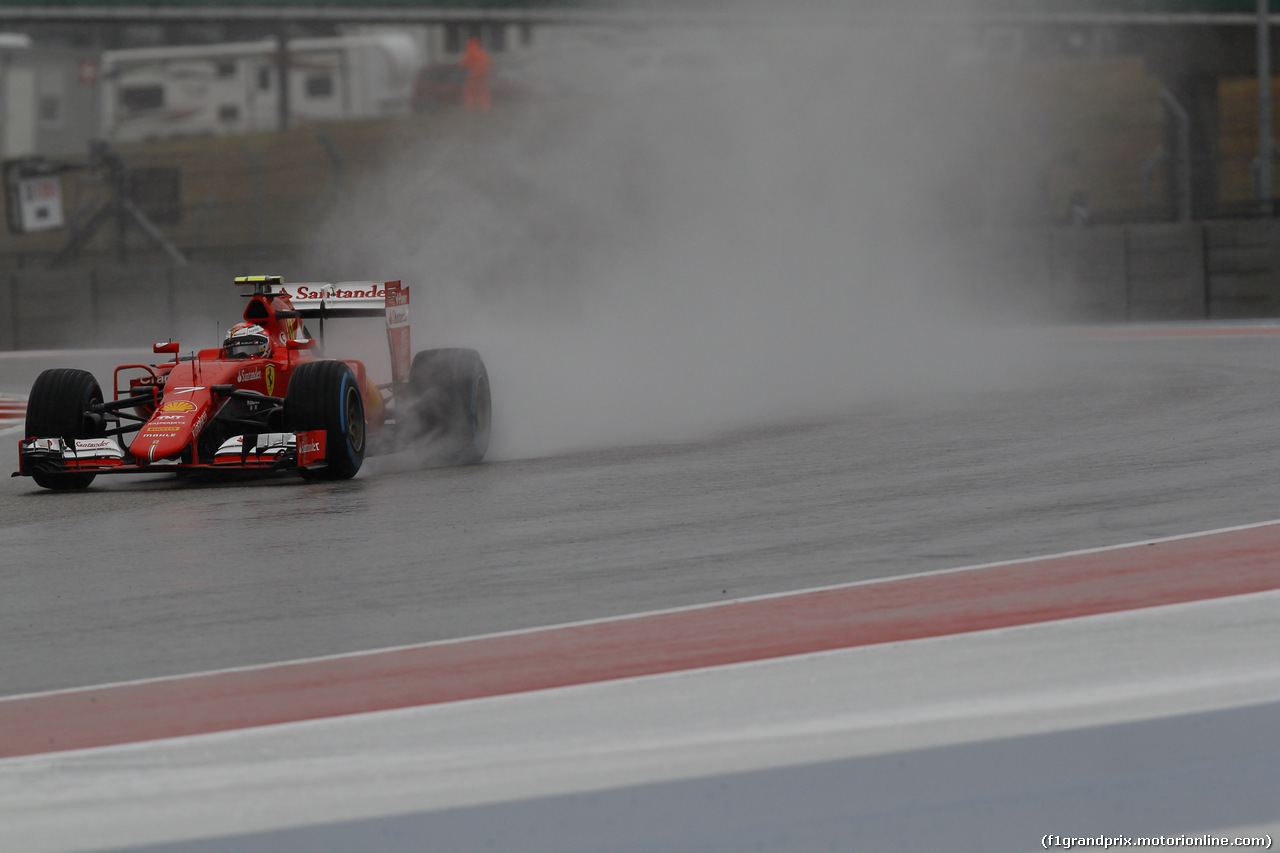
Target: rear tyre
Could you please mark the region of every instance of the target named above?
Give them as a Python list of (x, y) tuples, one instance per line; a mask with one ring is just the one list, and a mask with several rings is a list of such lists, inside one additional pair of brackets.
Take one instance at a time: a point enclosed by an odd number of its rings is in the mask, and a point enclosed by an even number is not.
[[(25, 429), (27, 437), (61, 438), (69, 444), (77, 439), (97, 438), (105, 435), (105, 417), (90, 411), (91, 406), (102, 403), (103, 397), (99, 384), (92, 374), (82, 370), (65, 368), (55, 368), (43, 371), (34, 382), (28, 399)], [(85, 489), (97, 476), (92, 473), (55, 473), (33, 472), (32, 477), (39, 487), (57, 490)]]
[(295, 369), (289, 381), (284, 407), (285, 426), (288, 431), (299, 432), (324, 429), (326, 433), (325, 467), (300, 472), (305, 479), (349, 479), (359, 471), (365, 454), (366, 426), (362, 392), (354, 374), (348, 365), (339, 361), (326, 360), (304, 363)]
[(482, 461), (489, 445), (491, 425), (491, 394), (487, 369), (476, 350), (458, 348), (444, 348), (422, 351), (415, 356), (410, 369), (409, 380), (413, 411), (419, 425), (420, 436), (431, 441), (433, 454), (446, 464), (473, 464)]

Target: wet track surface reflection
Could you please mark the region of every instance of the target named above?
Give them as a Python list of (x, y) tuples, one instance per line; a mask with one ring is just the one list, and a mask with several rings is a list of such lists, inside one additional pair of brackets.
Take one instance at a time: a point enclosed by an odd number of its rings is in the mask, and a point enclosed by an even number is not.
[[(189, 483), (166, 478), (101, 477), (87, 493), (45, 493), (27, 479), (5, 479), (0, 493), (0, 692), (9, 695), (415, 643), (1111, 544), (1270, 519), (1280, 515), (1280, 454), (1276, 453), (1275, 413), (1280, 403), (1280, 338), (1091, 342), (1071, 347), (1060, 370), (1007, 390), (860, 409), (835, 419), (736, 432), (692, 444), (634, 447), (450, 469), (403, 470), (409, 459), (376, 460), (352, 482), (309, 484), (293, 477), (229, 483)], [(0, 387), (21, 390), (22, 377), (10, 369)]]

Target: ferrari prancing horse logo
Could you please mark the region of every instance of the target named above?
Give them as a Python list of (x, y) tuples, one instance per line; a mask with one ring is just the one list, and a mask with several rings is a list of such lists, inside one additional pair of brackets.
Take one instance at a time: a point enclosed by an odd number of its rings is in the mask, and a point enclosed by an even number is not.
[(275, 367), (271, 364), (267, 364), (265, 368), (265, 376), (266, 392), (268, 396), (274, 396), (275, 374)]

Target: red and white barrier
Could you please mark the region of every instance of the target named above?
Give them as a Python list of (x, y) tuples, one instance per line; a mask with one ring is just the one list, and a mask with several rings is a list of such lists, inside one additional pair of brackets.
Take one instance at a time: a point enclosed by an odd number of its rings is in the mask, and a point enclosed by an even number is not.
[(14, 425), (24, 420), (26, 415), (27, 401), (25, 396), (0, 393), (0, 429)]

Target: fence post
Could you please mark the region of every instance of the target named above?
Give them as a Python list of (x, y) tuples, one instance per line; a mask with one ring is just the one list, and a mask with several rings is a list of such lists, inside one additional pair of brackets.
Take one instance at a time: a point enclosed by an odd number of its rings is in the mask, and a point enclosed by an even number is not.
[(17, 283), (15, 274), (8, 272), (4, 274), (7, 281), (7, 302), (8, 316), (7, 343), (4, 349), (13, 350), (18, 349), (18, 319), (17, 315), (18, 301), (16, 291)]
[(1212, 290), (1211, 281), (1210, 248), (1208, 224), (1201, 221), (1198, 226), (1200, 234), (1202, 258), (1201, 259), (1204, 295), (1204, 316), (1206, 320), (1211, 319)]
[(169, 336), (171, 340), (175, 334), (177, 322), (177, 306), (176, 289), (177, 285), (175, 280), (178, 270), (175, 266), (166, 266), (166, 283), (167, 287), (166, 300), (167, 316), (166, 323)]
[(1055, 254), (1054, 228), (1050, 227), (1045, 230), (1045, 247), (1046, 267), (1048, 275), (1048, 298), (1050, 317), (1056, 316), (1058, 305), (1057, 265)]
[(89, 286), (89, 313), (90, 327), (93, 331), (92, 337), (94, 346), (99, 346), (103, 343), (99, 340), (101, 309), (100, 303), (98, 268), (92, 265), (88, 270)]
[(1131, 249), (1130, 244), (1130, 238), (1131, 230), (1130, 226), (1124, 225), (1121, 232), (1121, 274), (1124, 299), (1124, 317), (1126, 322), (1131, 322), (1133, 318), (1132, 282), (1130, 256)]
[(334, 207), (344, 197), (347, 187), (347, 161), (336, 139), (324, 128), (320, 127), (316, 132), (319, 141), (331, 159), (334, 170), (334, 185), (329, 204)]
[(1167, 88), (1161, 86), (1160, 97), (1178, 122), (1178, 151), (1176, 160), (1178, 177), (1176, 189), (1178, 197), (1176, 207), (1178, 222), (1191, 222), (1191, 210), (1192, 206), (1190, 134), (1191, 124), (1189, 113)]
[(1274, 191), (1272, 162), (1273, 148), (1271, 94), (1270, 39), (1269, 0), (1257, 0), (1256, 40), (1258, 101), (1257, 111), (1258, 119), (1258, 146), (1255, 194), (1260, 215), (1274, 215), (1273, 195)]
[(254, 235), (262, 236), (264, 229), (264, 210), (266, 201), (265, 192), (265, 164), (262, 158), (256, 150), (246, 143), (241, 142), (240, 148), (251, 162), (254, 204), (252, 206), (254, 211), (253, 218)]

